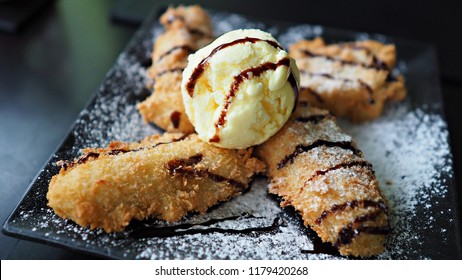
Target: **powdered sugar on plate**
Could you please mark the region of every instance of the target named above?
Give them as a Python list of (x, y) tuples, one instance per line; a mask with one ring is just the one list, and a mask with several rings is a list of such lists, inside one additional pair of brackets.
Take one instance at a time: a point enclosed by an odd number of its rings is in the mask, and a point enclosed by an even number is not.
[(324, 30), (322, 26), (316, 25), (302, 24), (304, 25), (299, 25), (287, 28), (289, 29), (278, 37), (278, 40), (282, 45), (286, 47), (286, 48), (300, 40), (313, 38), (322, 36)]
[[(112, 258), (157, 259), (336, 259), (344, 258), (321, 246), (315, 233), (304, 226), (298, 214), (291, 208), (281, 210), (277, 196), (267, 194), (267, 183), (265, 178), (257, 177), (252, 183), (249, 191), (225, 203), (219, 204), (203, 215), (190, 214), (178, 223), (168, 223), (153, 219), (141, 222), (133, 222), (125, 232), (108, 234), (100, 230), (90, 230), (58, 217), (46, 205), (46, 193), (49, 179), (59, 171), (51, 161), (41, 173), (9, 222), (10, 226), (18, 228), (21, 234), (37, 239)], [(386, 251), (376, 258), (383, 259), (421, 259), (434, 257), (427, 244), (444, 247), (450, 246), (455, 223), (450, 217), (454, 216), (453, 209), (448, 198), (448, 180), (452, 180), (452, 164), (446, 124), (440, 115), (427, 110), (426, 104), (411, 106), (412, 94), (407, 102), (387, 107), (383, 116), (373, 121), (358, 125), (340, 119), (340, 126), (354, 138), (367, 159), (373, 164), (375, 172), (391, 208), (390, 218), (393, 231), (387, 242)], [(152, 20), (141, 28), (109, 73), (92, 101), (80, 115), (69, 138), (53, 159), (70, 159), (78, 155), (81, 148), (105, 146), (112, 140), (137, 141), (147, 136), (162, 131), (154, 126), (144, 123), (136, 108), (136, 104), (148, 96), (145, 61), (149, 59), (152, 43), (156, 36), (162, 32), (162, 28)], [(261, 23), (248, 20), (242, 16), (224, 13), (211, 13), (217, 35), (236, 28), (259, 28), (271, 31), (285, 47), (299, 39), (323, 35), (329, 30), (319, 26), (301, 25), (281, 31), (276, 27), (268, 27)], [(407, 74), (406, 61), (398, 61), (400, 72)]]
[[(353, 137), (365, 155), (366, 159), (371, 162), (382, 189), (389, 202), (391, 211), (390, 216), (391, 225), (394, 230), (388, 241), (388, 251), (382, 257), (391, 256), (398, 257), (413, 250), (414, 244), (422, 241), (421, 231), (413, 230), (411, 225), (430, 230), (447, 231), (440, 227), (433, 215), (432, 207), (438, 207), (432, 198), (445, 198), (448, 192), (447, 180), (452, 178), (452, 164), (446, 123), (440, 115), (427, 113), (421, 108), (411, 109), (407, 103), (388, 107), (383, 116), (372, 122), (356, 125), (340, 120), (340, 125)], [(453, 209), (449, 207), (445, 207), (438, 213), (438, 217), (451, 217)], [(416, 223), (416, 219), (423, 222), (422, 224)], [(439, 240), (446, 242), (453, 242), (450, 240)]]

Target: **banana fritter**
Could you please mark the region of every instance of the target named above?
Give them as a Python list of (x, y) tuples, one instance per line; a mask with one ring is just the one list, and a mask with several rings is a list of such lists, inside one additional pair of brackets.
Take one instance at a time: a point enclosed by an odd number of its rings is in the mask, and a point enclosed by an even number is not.
[(310, 226), (321, 238), (323, 242), (330, 242), (336, 247), (342, 255), (349, 255), (365, 257), (381, 253), (384, 249), (384, 243), (387, 235), (390, 231), (388, 220), (388, 207), (385, 199), (380, 190), (371, 165), (363, 157), (362, 153), (355, 145), (350, 136), (344, 134), (336, 124), (335, 119), (324, 110), (311, 107), (302, 102), (287, 124), (274, 136), (256, 149), (257, 155), (268, 164), (268, 175), (271, 181), (269, 185), (269, 191), (282, 197), (283, 201), (280, 206), (293, 206), (301, 215), (305, 224)]
[(59, 217), (71, 219), (81, 226), (88, 226), (92, 229), (101, 228), (107, 232), (122, 231), (132, 219), (142, 220), (153, 216), (168, 221), (177, 221), (189, 212), (203, 213), (211, 206), (221, 201), (225, 201), (245, 191), (253, 175), (263, 170), (264, 164), (251, 156), (252, 149), (244, 150), (231, 150), (218, 148), (200, 141), (196, 134), (188, 135), (167, 133), (162, 136), (151, 136), (138, 143), (113, 142), (107, 148), (85, 149), (82, 156), (75, 160), (57, 162), (61, 167), (60, 173), (52, 178), (47, 195), (49, 205)]
[(180, 6), (176, 8), (170, 8), (161, 16), (160, 21), (165, 26), (165, 32), (159, 36), (155, 42), (152, 57), (152, 65), (148, 71), (148, 77), (153, 80), (153, 92), (147, 99), (138, 105), (139, 111), (146, 122), (152, 122), (161, 128), (169, 132), (177, 132), (190, 133), (194, 132), (194, 128), (185, 113), (180, 86), (182, 77), (182, 73), (187, 64), (187, 57), (191, 53), (211, 42), (213, 33), (209, 16), (198, 5), (193, 6)]
[(314, 106), (327, 109), (336, 116), (345, 116), (356, 122), (369, 120), (380, 116), (386, 101), (398, 101), (405, 98), (406, 92), (403, 76), (395, 76), (391, 73), (396, 61), (396, 49), (394, 45), (387, 45), (371, 40), (327, 45), (320, 37), (312, 40), (301, 40), (290, 47), (289, 53), (296, 61), (300, 71), (300, 101), (308, 101)]

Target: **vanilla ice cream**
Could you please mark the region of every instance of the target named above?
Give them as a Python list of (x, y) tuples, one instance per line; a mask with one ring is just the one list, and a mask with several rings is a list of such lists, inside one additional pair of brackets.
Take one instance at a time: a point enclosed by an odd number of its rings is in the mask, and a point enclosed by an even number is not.
[(223, 35), (207, 46), (189, 56), (187, 66), (183, 73), (182, 86), (182, 94), (186, 112), (201, 140), (226, 148), (245, 148), (262, 143), (277, 132), (285, 123), (293, 111), (298, 96), (299, 74), (295, 62), (271, 35), (260, 30), (252, 29), (248, 30), (235, 30)]

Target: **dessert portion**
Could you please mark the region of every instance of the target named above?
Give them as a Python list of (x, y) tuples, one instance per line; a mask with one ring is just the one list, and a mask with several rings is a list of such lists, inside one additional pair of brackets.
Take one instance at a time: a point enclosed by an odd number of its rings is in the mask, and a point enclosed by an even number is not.
[(187, 135), (167, 133), (161, 136), (155, 135), (136, 143), (113, 142), (105, 148), (83, 150), (83, 155), (73, 161), (62, 161), (57, 163), (61, 166), (60, 172), (51, 179), (47, 195), (48, 203), (58, 216), (72, 220), (82, 226), (88, 226), (92, 229), (101, 228), (107, 232), (122, 231), (132, 219), (142, 220), (153, 216), (168, 221), (177, 221), (190, 212), (202, 213), (218, 202), (225, 201), (241, 193), (247, 188), (252, 176), (264, 169), (264, 164), (251, 156), (252, 150), (231, 150), (215, 147), (199, 140), (196, 134)]
[[(47, 196), (48, 204), (60, 217), (70, 219), (82, 226), (101, 228), (107, 232), (122, 231), (133, 219), (142, 220), (152, 217), (171, 222), (179, 220), (190, 212), (202, 213), (215, 204), (228, 200), (246, 190), (253, 176), (265, 170), (265, 161), (270, 182), (268, 191), (282, 197), (281, 206), (293, 206), (301, 215), (305, 224), (315, 230), (323, 241), (332, 243), (342, 255), (366, 257), (381, 253), (390, 230), (387, 205), (371, 166), (349, 136), (342, 132), (329, 112), (314, 106), (322, 106), (338, 116), (347, 116), (357, 122), (379, 116), (386, 101), (404, 99), (406, 92), (402, 76), (394, 77), (391, 72), (396, 60), (395, 46), (369, 41), (326, 45), (321, 38), (295, 43), (288, 54), (271, 34), (255, 29), (230, 31), (213, 41), (210, 17), (198, 6), (168, 8), (160, 20), (167, 30), (156, 39), (148, 76), (153, 79), (153, 94), (137, 107), (147, 122), (153, 122), (168, 133), (151, 136), (139, 142), (113, 142), (106, 148), (84, 148), (82, 156), (71, 161), (59, 161), (60, 172), (51, 179)], [(251, 155), (256, 144), (256, 154), (262, 161)]]
[(327, 109), (336, 116), (345, 116), (356, 122), (369, 120), (377, 117), (381, 114), (384, 104), (388, 101), (396, 101), (404, 99), (406, 95), (404, 79), (401, 75), (396, 77), (392, 73), (396, 60), (396, 49), (394, 45), (387, 45), (373, 40), (334, 44), (326, 44), (320, 37), (312, 40), (302, 40), (294, 44), (290, 48), (289, 54), (295, 59), (300, 70), (300, 101), (308, 101), (315, 106)]
[(139, 111), (146, 122), (151, 122), (163, 129), (170, 132), (174, 132), (193, 133), (194, 129), (187, 117), (184, 111), (180, 87), (183, 69), (186, 67), (188, 55), (193, 52), (211, 42), (213, 34), (210, 19), (206, 12), (198, 6), (180, 6), (176, 8), (171, 7), (161, 16), (160, 21), (165, 27), (165, 33), (161, 34), (155, 42), (152, 57), (152, 65), (148, 71), (148, 77), (153, 80), (153, 90), (152, 95), (143, 102), (138, 105)]
[(288, 119), (294, 108), (298, 95), (299, 74), (295, 63), (271, 34), (255, 29), (235, 30), (222, 35), (213, 42), (190, 56), (188, 60), (188, 65), (184, 71), (181, 88), (186, 112), (201, 140), (225, 148), (245, 148), (264, 142), (281, 128)]
[(323, 242), (330, 242), (337, 248), (342, 255), (350, 255), (364, 257), (380, 254), (384, 249), (384, 244), (386, 237), (391, 231), (388, 221), (388, 207), (372, 168), (371, 164), (367, 162), (350, 137), (341, 131), (337, 125), (333, 116), (329, 115), (327, 111), (308, 106), (307, 103), (301, 102), (289, 121), (278, 133), (256, 149), (257, 156), (265, 161), (268, 166), (268, 175), (270, 179), (269, 191), (282, 197), (281, 207), (293, 206), (301, 215), (305, 224), (317, 232)]

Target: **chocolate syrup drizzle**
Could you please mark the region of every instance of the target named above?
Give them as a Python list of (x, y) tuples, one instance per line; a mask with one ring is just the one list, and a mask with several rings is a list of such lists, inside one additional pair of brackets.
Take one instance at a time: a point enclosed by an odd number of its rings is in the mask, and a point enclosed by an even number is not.
[(306, 91), (310, 94), (314, 96), (317, 101), (322, 104), (323, 102), (324, 104), (324, 100), (322, 99), (320, 94), (312, 89), (313, 88), (307, 87), (302, 87), (301, 89), (302, 91)]
[(380, 64), (378, 59), (373, 59), (373, 63), (371, 64), (367, 64), (359, 62), (345, 60), (343, 59), (337, 58), (322, 54), (317, 54), (307, 49), (301, 49), (299, 51), (301, 52), (305, 55), (309, 57), (320, 57), (330, 61), (337, 62), (343, 65), (347, 65), (360, 66), (369, 69), (381, 70), (385, 71), (389, 71), (388, 66), (385, 70), (383, 65), (384, 63)]
[(372, 170), (372, 165), (369, 163), (365, 161), (361, 160), (362, 161), (354, 161), (347, 163), (341, 163), (329, 168), (324, 170), (320, 170), (316, 171), (314, 175), (307, 180), (307, 182), (311, 181), (312, 180), (316, 177), (319, 176), (324, 175), (332, 171), (343, 168), (350, 168), (355, 166), (366, 167)]
[[(356, 237), (363, 233), (368, 234), (386, 235), (390, 233), (391, 229), (388, 221), (386, 226), (366, 226), (362, 223), (374, 220), (379, 216), (388, 214), (388, 207), (383, 200), (375, 201), (366, 199), (361, 201), (355, 200), (340, 204), (335, 204), (328, 210), (323, 211), (320, 217), (315, 220), (315, 224), (320, 225), (326, 218), (349, 208), (353, 209), (358, 207), (365, 208), (375, 208), (372, 212), (356, 217), (354, 221), (350, 223), (339, 231), (337, 240), (333, 243), (333, 247), (338, 248), (344, 245), (350, 244)], [(277, 164), (277, 169), (281, 169), (288, 163), (293, 163), (295, 158), (300, 154), (320, 146), (334, 147), (336, 146), (350, 150), (359, 157), (363, 154), (349, 141), (333, 142), (319, 139), (310, 145), (298, 145), (295, 149), (293, 153), (287, 156)], [(305, 184), (318, 176), (324, 175), (331, 171), (342, 168), (349, 168), (356, 166), (367, 168), (373, 172), (371, 164), (363, 160), (357, 160), (346, 163), (341, 163), (327, 169), (316, 171), (314, 175), (305, 182)], [(331, 115), (328, 114), (322, 114), (305, 117), (299, 117), (294, 121), (305, 122), (312, 122), (316, 123)], [(331, 252), (327, 245), (327, 251), (324, 246), (313, 250), (303, 250), (303, 253)]]
[(203, 160), (203, 155), (199, 153), (188, 158), (182, 159), (177, 159), (171, 160), (165, 164), (166, 167), (172, 175), (174, 175), (181, 174), (183, 169), (197, 164)]
[(364, 46), (359, 45), (355, 43), (343, 43), (338, 45), (348, 47), (355, 50), (364, 50), (367, 54), (367, 55), (372, 57), (372, 64), (377, 66), (378, 68), (383, 70), (390, 71), (390, 67), (382, 60), (377, 57), (373, 52), (373, 51), (368, 48)]
[(373, 98), (373, 91), (371, 87), (366, 83), (362, 80), (361, 79), (357, 79), (358, 83), (365, 88), (368, 92), (369, 96), (369, 101), (368, 99), (369, 104), (374, 104), (375, 102), (375, 100)]
[[(244, 81), (254, 77), (258, 77), (263, 73), (267, 71), (274, 70), (281, 66), (285, 66), (290, 68), (290, 64), (291, 62), (289, 58), (284, 58), (275, 63), (271, 62), (267, 62), (263, 64), (244, 70), (236, 76), (235, 76), (229, 92), (225, 99), (224, 105), (219, 117), (215, 125), (215, 135), (208, 141), (213, 142), (219, 142), (220, 140), (218, 134), (220, 127), (223, 127), (226, 122), (226, 116), (233, 98), (238, 90), (240, 86)], [(295, 77), (292, 82), (289, 76), (289, 80), (293, 88), (295, 88), (294, 93), (296, 96), (295, 105), (298, 98), (298, 88), (296, 84)], [(293, 76), (292, 70), (289, 75)], [(294, 87), (293, 82), (295, 82), (295, 86)]]
[[(143, 147), (135, 149), (112, 149), (102, 154), (113, 156), (130, 152), (135, 152), (147, 149), (151, 149), (155, 148), (159, 146), (173, 143), (181, 141), (185, 139), (189, 136), (188, 134), (184, 134), (184, 135), (171, 141), (167, 142), (162, 142), (156, 143), (156, 144), (149, 147)], [(96, 152), (90, 152), (86, 154), (85, 154), (78, 159), (78, 160), (73, 162), (67, 160), (58, 162), (57, 165), (66, 170), (75, 166), (78, 165), (86, 163), (88, 160), (93, 159), (98, 159), (101, 154)]]
[(290, 83), (295, 96), (294, 106), (292, 112), (292, 114), (296, 110), (298, 102), (300, 89), (298, 84), (293, 73), (292, 68), (290, 68), (290, 73), (288, 79), (289, 83)]
[(299, 50), (303, 53), (308, 56), (315, 57), (323, 57), (327, 59), (332, 61), (336, 61), (344, 65), (356, 65), (371, 69), (375, 69), (379, 71), (386, 71), (388, 72), (386, 80), (389, 82), (393, 82), (396, 81), (396, 77), (393, 74), (389, 66), (385, 62), (380, 59), (369, 49), (363, 46), (356, 45), (351, 43), (345, 43), (344, 46), (348, 46), (354, 49), (358, 49), (365, 50), (368, 55), (372, 57), (372, 64), (367, 64), (358, 62), (348, 61), (332, 57), (327, 55), (317, 54), (314, 53), (309, 50), (305, 49)]
[(382, 60), (375, 55), (369, 48), (352, 43), (348, 44), (345, 44), (350, 46), (354, 49), (358, 49), (365, 50), (368, 54), (368, 55), (372, 56), (373, 64), (374, 65), (376, 65), (379, 69), (384, 70), (389, 72), (388, 76), (387, 77), (387, 81), (390, 82), (396, 81), (396, 77), (394, 77), (390, 68), (388, 64), (387, 64)]
[(387, 235), (391, 233), (391, 228), (389, 223), (385, 226), (365, 226), (361, 225), (357, 227), (355, 227), (356, 224), (374, 220), (381, 214), (383, 213), (383, 210), (380, 210), (360, 216), (355, 219), (354, 222), (350, 223), (345, 227), (340, 230), (337, 241), (332, 245), (337, 248), (341, 247), (339, 246), (350, 244), (354, 238), (363, 233), (369, 234), (382, 235)]
[(166, 169), (169, 171), (172, 176), (176, 176), (183, 175), (191, 176), (197, 178), (208, 178), (214, 181), (219, 183), (223, 182), (228, 184), (236, 188), (241, 192), (246, 189), (246, 184), (240, 182), (236, 180), (225, 177), (211, 172), (207, 170), (205, 170), (194, 168), (194, 164), (195, 165), (202, 161), (204, 155), (200, 154), (195, 155), (185, 159), (175, 159), (170, 161), (165, 164)]
[(361, 151), (354, 147), (352, 141), (342, 141), (334, 142), (326, 140), (319, 139), (309, 145), (305, 145), (301, 144), (296, 146), (295, 151), (288, 155), (277, 164), (277, 169), (281, 169), (289, 163), (292, 164), (297, 156), (301, 154), (309, 151), (312, 149), (323, 146), (330, 147), (338, 147), (352, 151), (356, 155), (362, 155)]
[(202, 37), (207, 37), (212, 38), (212, 36), (201, 30), (197, 28), (189, 28), (188, 26), (188, 30), (190, 34)]
[[(129, 236), (135, 238), (145, 238), (160, 237), (164, 238), (169, 237), (199, 234), (225, 233), (234, 234), (250, 234), (274, 232), (274, 231), (278, 230), (281, 224), (281, 218), (277, 217), (274, 219), (272, 224), (268, 226), (257, 227), (253, 228), (235, 229), (227, 229), (216, 227), (207, 227), (224, 221), (232, 220), (232, 221), (236, 220), (253, 218), (254, 219), (258, 219), (260, 218), (244, 212), (243, 215), (227, 217), (219, 219), (214, 219), (198, 224), (182, 224), (173, 226), (157, 228), (158, 227), (142, 228), (138, 228), (129, 233)], [(204, 227), (208, 228), (192, 228), (197, 226)]]
[(175, 111), (171, 113), (170, 119), (172, 123), (174, 128), (177, 129), (179, 126), (181, 118), (181, 113), (177, 111)]
[(280, 49), (285, 49), (275, 41), (262, 39), (258, 38), (246, 37), (244, 38), (238, 39), (218, 46), (214, 49), (211, 52), (208, 56), (201, 60), (201, 61), (196, 67), (193, 71), (186, 85), (187, 91), (192, 98), (194, 94), (194, 88), (197, 81), (203, 74), (207, 65), (208, 65), (209, 61), (215, 54), (221, 50), (231, 46), (239, 44), (248, 42), (252, 43), (261, 42), (265, 42), (271, 45), (272, 47)]
[[(156, 64), (157, 63), (167, 56), (171, 54), (175, 51), (179, 49), (187, 51), (188, 55), (196, 51), (195, 49), (188, 45), (178, 45), (180, 46), (175, 46), (170, 49), (158, 57)], [(201, 30), (197, 28), (190, 28), (188, 25), (187, 28), (188, 32), (192, 35), (203, 37), (209, 37), (211, 38), (212, 36)], [(167, 23), (169, 25), (178, 20), (179, 21), (186, 22), (186, 19), (182, 15), (172, 14), (168, 16)], [(184, 69), (184, 67), (177, 67), (175, 68), (169, 69), (162, 71), (157, 74), (155, 78), (159, 77), (168, 73), (178, 72), (182, 72)]]
[(195, 50), (191, 47), (187, 45), (181, 45), (173, 47), (164, 53), (160, 55), (156, 62), (157, 63), (158, 63), (164, 58), (172, 53), (177, 50), (181, 50), (185, 51), (189, 54), (193, 53)]
[(324, 210), (320, 217), (315, 220), (316, 224), (320, 225), (324, 219), (325, 219), (330, 215), (337, 214), (335, 213), (340, 212), (346, 210), (346, 208), (350, 208), (353, 209), (357, 207), (368, 208), (372, 207), (375, 208), (380, 209), (386, 212), (388, 211), (388, 207), (387, 206), (383, 200), (378, 201), (366, 200), (355, 200), (340, 204), (336, 204), (332, 206), (330, 210)]
[[(210, 35), (203, 31), (197, 28), (191, 28), (188, 26), (187, 28), (190, 34), (191, 33), (193, 35), (203, 36), (203, 37), (207, 36), (211, 37)], [(177, 20), (184, 22), (186, 22), (185, 18), (182, 16), (173, 14), (168, 17), (167, 24), (170, 25)]]
[(110, 150), (108, 153), (107, 151), (107, 155), (116, 155), (126, 153), (130, 151), (127, 149), (114, 149)]
[(99, 153), (91, 152), (84, 155), (84, 156), (78, 159), (77, 164), (82, 164), (86, 162), (90, 159), (94, 158), (95, 159), (99, 157)]
[[(317, 76), (322, 77), (333, 80), (338, 80), (344, 82), (352, 82), (356, 81), (360, 84), (359, 85), (366, 89), (369, 95), (369, 101), (367, 101), (371, 104), (375, 103), (375, 101), (373, 98), (373, 91), (371, 87), (366, 83), (360, 79), (353, 80), (353, 79), (335, 77), (330, 74), (326, 73), (317, 73), (300, 70), (301, 75), (302, 74), (306, 74), (312, 76)], [(320, 103), (321, 101), (319, 93), (315, 92), (309, 88), (306, 89), (313, 91), (309, 93), (313, 93)]]
[(316, 124), (317, 124), (324, 120), (324, 119), (331, 118), (331, 115), (327, 114), (321, 114), (317, 115), (312, 115), (305, 117), (299, 117), (295, 119), (296, 122), (300, 122), (305, 123), (310, 122)]
[(163, 71), (157, 73), (155, 77), (156, 78), (157, 78), (164, 75), (168, 73), (178, 72), (182, 73), (184, 69), (184, 67), (177, 67), (175, 68), (167, 69)]
[(366, 50), (368, 53), (368, 54), (372, 56), (373, 61), (373, 65), (376, 65), (379, 69), (384, 70), (389, 72), (387, 76), (387, 80), (388, 82), (392, 82), (396, 81), (396, 77), (393, 74), (389, 66), (384, 61), (380, 59), (369, 49), (363, 46), (357, 46), (356, 44), (355, 48), (360, 49)]
[(319, 236), (314, 231), (314, 233), (310, 238), (312, 242), (314, 248), (310, 250), (302, 249), (299, 251), (303, 254), (325, 254), (339, 257), (343, 256), (339, 253), (338, 248), (335, 248), (331, 243), (327, 242), (323, 242)]

